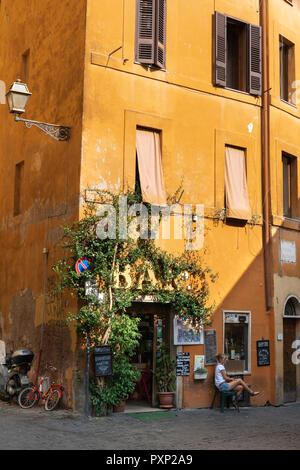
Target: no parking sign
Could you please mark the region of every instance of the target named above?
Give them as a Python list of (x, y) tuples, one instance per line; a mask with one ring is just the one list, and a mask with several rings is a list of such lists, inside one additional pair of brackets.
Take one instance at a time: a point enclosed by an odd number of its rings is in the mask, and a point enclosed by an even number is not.
[(81, 259), (78, 259), (75, 265), (75, 269), (77, 274), (79, 275), (83, 273), (90, 268), (90, 262), (88, 259), (84, 258), (79, 258)]

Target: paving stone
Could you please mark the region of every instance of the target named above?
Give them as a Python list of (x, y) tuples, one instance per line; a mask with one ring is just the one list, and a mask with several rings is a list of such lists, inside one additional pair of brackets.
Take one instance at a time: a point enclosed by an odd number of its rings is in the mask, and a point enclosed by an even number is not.
[(114, 414), (108, 417), (94, 418), (85, 418), (71, 411), (58, 409), (48, 413), (40, 406), (25, 411), (16, 405), (0, 402), (0, 420), (1, 424), (0, 443), (0, 450), (55, 450), (102, 450), (216, 450), (263, 449), (274, 450), (300, 450), (300, 402), (290, 406), (272, 407), (254, 407), (241, 409), (239, 413), (230, 409), (221, 414), (219, 409), (176, 410), (176, 416), (169, 419), (167, 411), (163, 418), (152, 420), (140, 420), (123, 413)]

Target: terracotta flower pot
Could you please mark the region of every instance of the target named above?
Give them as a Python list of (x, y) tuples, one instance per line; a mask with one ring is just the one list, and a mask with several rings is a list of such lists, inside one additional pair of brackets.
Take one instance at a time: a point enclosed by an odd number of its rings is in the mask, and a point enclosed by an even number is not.
[(126, 399), (122, 400), (120, 404), (118, 406), (114, 406), (113, 408), (113, 412), (124, 412), (126, 404)]
[(158, 405), (162, 408), (173, 408), (173, 401), (174, 393), (176, 392), (158, 392), (159, 399), (160, 405)]

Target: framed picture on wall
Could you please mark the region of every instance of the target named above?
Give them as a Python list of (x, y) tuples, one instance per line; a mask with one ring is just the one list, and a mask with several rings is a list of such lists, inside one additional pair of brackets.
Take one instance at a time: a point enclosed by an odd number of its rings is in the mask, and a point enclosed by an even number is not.
[(203, 328), (195, 328), (191, 326), (191, 325), (181, 318), (175, 315), (174, 320), (174, 345), (190, 345), (203, 344), (204, 342)]

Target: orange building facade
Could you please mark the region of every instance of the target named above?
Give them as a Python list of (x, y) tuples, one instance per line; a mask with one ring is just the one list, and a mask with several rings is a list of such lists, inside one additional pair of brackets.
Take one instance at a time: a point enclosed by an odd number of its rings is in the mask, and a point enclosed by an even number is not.
[[(70, 142), (57, 143), (37, 130), (24, 128), (10, 116), (2, 93), (0, 109), (1, 123), (1, 251), (3, 263), (0, 296), (1, 340), (10, 348), (29, 347), (37, 353), (41, 349), (48, 362), (55, 366), (66, 388), (65, 405), (81, 408), (84, 363), (75, 332), (60, 321), (73, 306), (65, 297), (46, 301), (45, 292), (52, 282), (51, 267), (62, 254), (56, 245), (61, 235), (61, 226), (82, 217), (85, 201), (97, 190), (119, 192), (134, 188), (137, 178), (137, 135), (139, 130), (159, 134), (161, 149), (161, 167), (166, 194), (173, 196), (180, 187), (180, 204), (204, 205), (204, 239), (201, 251), (204, 263), (219, 277), (210, 290), (210, 302), (215, 305), (213, 322), (196, 341), (179, 338), (172, 312), (161, 305), (150, 302), (136, 303), (134, 311), (141, 316), (145, 331), (136, 362), (142, 365), (150, 361), (160, 333), (170, 343), (172, 357), (188, 352), (190, 371), (176, 380), (176, 407), (181, 408), (210, 407), (214, 394), (213, 376), (215, 365), (210, 357), (215, 351), (228, 354), (227, 370), (265, 393), (254, 402), (261, 406), (267, 402), (278, 405), (299, 399), (300, 376), (297, 353), (300, 323), (299, 230), (298, 174), (299, 138), (298, 80), (300, 65), (298, 58), (300, 7), (299, 1), (273, 0), (262, 2), (258, 0), (192, 0), (183, 7), (180, 0), (115, 0), (113, 15), (110, 0), (71, 0), (63, 2), (32, 0), (29, 10), (24, 0), (2, 0), (0, 12), (0, 79), (2, 92), (18, 77), (27, 83), (32, 94), (25, 117), (71, 126)], [(184, 251), (184, 240), (158, 240), (161, 247), (172, 253)], [(208, 370), (207, 379), (195, 379), (194, 368), (198, 359)]]

